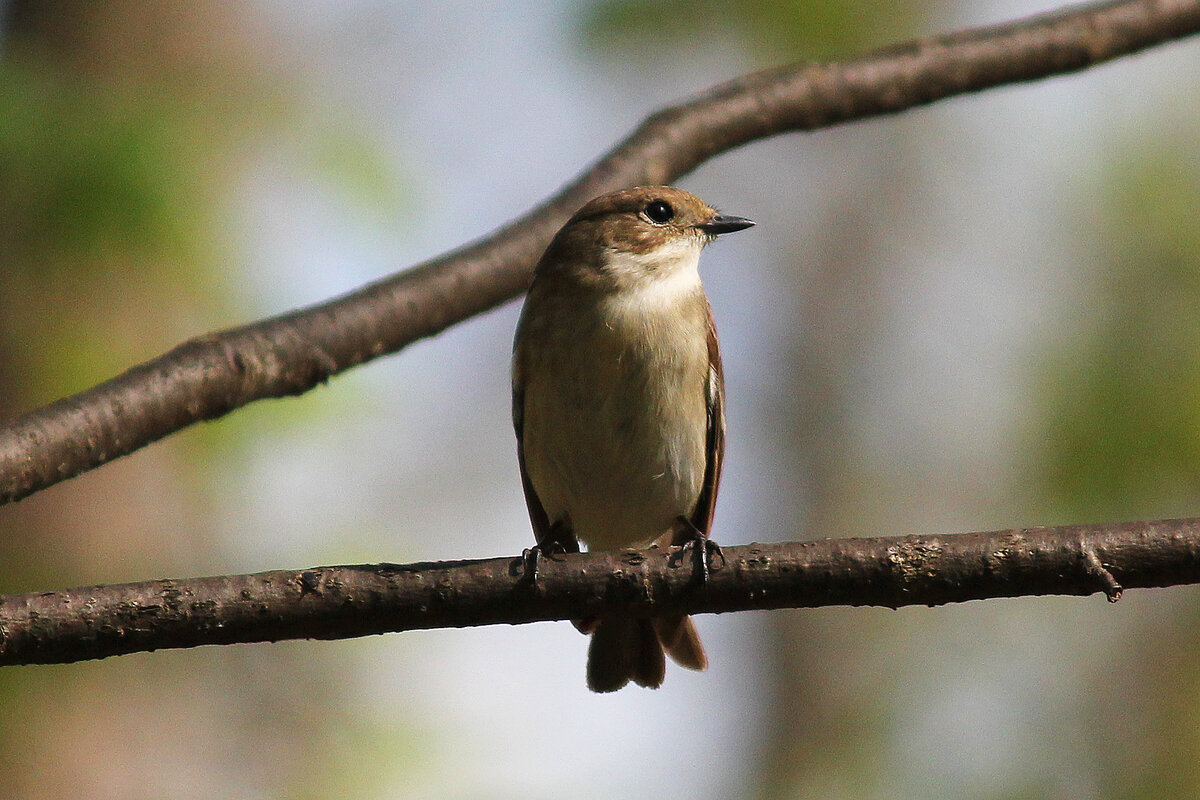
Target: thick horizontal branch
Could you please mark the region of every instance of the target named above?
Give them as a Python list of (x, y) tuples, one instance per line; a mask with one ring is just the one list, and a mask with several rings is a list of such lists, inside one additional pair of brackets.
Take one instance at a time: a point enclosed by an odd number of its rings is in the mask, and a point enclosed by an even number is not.
[(1105, 594), (1114, 602), (1124, 589), (1200, 583), (1200, 518), (1097, 526), (1071, 526), (938, 536), (827, 540), (728, 547), (717, 557), (707, 585), (697, 585), (690, 552), (656, 550), (570, 555), (542, 560), (536, 587), (525, 580), (520, 557), (404, 565), (344, 566), (181, 580), (165, 580), (0, 597), (0, 665), (62, 663), (158, 649), (304, 638), (338, 639), (405, 630), (573, 619), (619, 612), (648, 615), (678, 612), (703, 613), (833, 605), (878, 606), (933, 605), (996, 597)]
[(255, 400), (303, 393), (339, 372), (433, 334), (518, 295), (527, 285), (534, 261), (569, 214), (595, 195), (636, 184), (669, 182), (716, 155), (752, 141), (790, 131), (810, 131), (853, 120), (888, 114), (961, 94), (1074, 71), (1200, 31), (1200, 0), (1126, 0), (1080, 6), (1018, 22), (921, 40), (840, 63), (794, 65), (756, 73), (722, 84), (691, 100), (658, 111), (584, 174), (537, 208), (479, 241), (336, 299), (242, 327), (197, 338), (97, 386), (15, 418), (0, 426), (0, 503), (11, 502), (135, 450), (198, 421), (216, 418)]

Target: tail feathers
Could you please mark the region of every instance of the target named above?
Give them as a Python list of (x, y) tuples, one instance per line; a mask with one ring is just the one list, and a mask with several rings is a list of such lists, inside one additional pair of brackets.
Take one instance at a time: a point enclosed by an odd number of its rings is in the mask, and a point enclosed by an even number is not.
[(632, 617), (611, 617), (599, 622), (595, 627), (589, 649), (587, 672), (587, 682), (590, 689), (596, 692), (613, 692), (625, 686), (631, 679), (639, 685), (650, 688), (660, 687), (665, 675), (665, 662), (663, 650), (649, 620)]
[(594, 692), (612, 692), (624, 687), (630, 681), (647, 688), (659, 688), (665, 676), (664, 649), (678, 664), (691, 669), (702, 670), (707, 667), (707, 661), (697, 633), (688, 616), (665, 619), (653, 619), (617, 616), (605, 618), (594, 623), (587, 664), (587, 684)]
[(692, 670), (703, 671), (707, 668), (707, 657), (691, 617), (687, 616), (679, 616), (670, 618), (656, 618), (652, 621), (661, 644), (666, 653), (679, 665)]

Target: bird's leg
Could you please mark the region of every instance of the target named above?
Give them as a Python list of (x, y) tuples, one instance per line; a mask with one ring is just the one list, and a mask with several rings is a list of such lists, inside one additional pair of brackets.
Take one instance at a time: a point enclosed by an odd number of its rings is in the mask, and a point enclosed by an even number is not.
[(580, 552), (579, 542), (569, 524), (561, 520), (552, 524), (545, 536), (537, 542), (534, 546), (523, 551), (524, 573), (523, 580), (536, 585), (537, 581), (540, 562), (543, 556), (551, 558), (560, 554)]
[(707, 537), (707, 533), (701, 530), (687, 517), (682, 515), (677, 517), (671, 531), (671, 546), (680, 547), (684, 552), (690, 548), (694, 551), (697, 562), (696, 568), (701, 584), (707, 584), (713, 556), (720, 556), (723, 565), (725, 559), (720, 546)]

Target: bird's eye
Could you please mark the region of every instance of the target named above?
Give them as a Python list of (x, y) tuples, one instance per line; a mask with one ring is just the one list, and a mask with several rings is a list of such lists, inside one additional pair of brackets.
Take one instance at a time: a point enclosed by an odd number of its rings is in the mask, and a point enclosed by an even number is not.
[(674, 216), (674, 211), (668, 203), (662, 200), (654, 200), (647, 205), (644, 212), (648, 219), (657, 224), (663, 224), (669, 222)]

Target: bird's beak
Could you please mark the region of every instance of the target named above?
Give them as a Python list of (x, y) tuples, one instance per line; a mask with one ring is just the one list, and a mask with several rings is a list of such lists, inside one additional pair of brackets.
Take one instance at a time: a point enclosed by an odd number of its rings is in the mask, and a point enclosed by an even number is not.
[(710, 234), (716, 235), (733, 232), (745, 229), (755, 225), (755, 221), (745, 218), (736, 216), (717, 214), (706, 222), (694, 226)]

